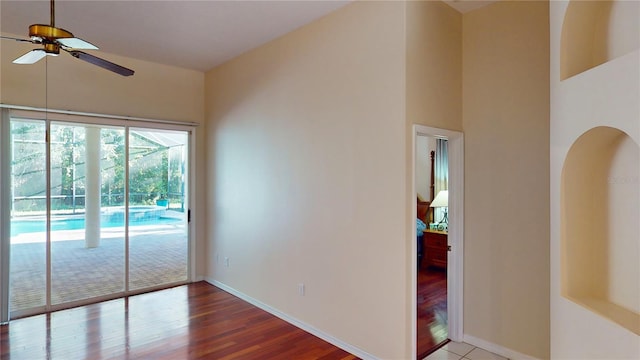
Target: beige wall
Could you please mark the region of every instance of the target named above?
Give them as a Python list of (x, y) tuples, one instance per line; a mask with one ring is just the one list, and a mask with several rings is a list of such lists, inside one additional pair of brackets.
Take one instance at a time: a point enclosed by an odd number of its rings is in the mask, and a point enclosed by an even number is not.
[(549, 185), (547, 180), (549, 173), (549, 27), (547, 2), (505, 1), (463, 15), (463, 126), (465, 137), (465, 243), (464, 334), (525, 354), (541, 358), (549, 358)]
[(573, 143), (568, 153), (562, 170), (561, 195), (561, 292), (563, 296), (602, 315), (640, 335), (640, 246), (637, 220), (640, 216), (639, 209), (640, 188), (638, 184), (640, 177), (640, 148), (627, 134), (611, 127), (600, 126), (590, 130)]
[[(0, 103), (14, 105), (116, 115), (201, 123), (204, 118), (204, 73), (101, 53), (96, 55), (136, 70), (133, 77), (123, 77), (74, 58), (66, 53), (54, 58), (48, 57), (33, 65), (20, 65), (12, 64), (12, 60), (31, 50), (33, 45), (2, 40), (0, 44)], [(203, 147), (195, 148), (196, 154), (196, 194), (204, 193), (205, 182), (203, 178), (204, 156)], [(204, 248), (204, 202), (197, 203), (197, 196), (192, 206), (196, 219), (200, 218), (199, 227), (196, 231), (199, 249)], [(196, 128), (196, 146), (203, 145), (204, 125)], [(201, 275), (204, 271), (202, 267), (196, 272)]]
[[(402, 102), (406, 103), (405, 138), (410, 137), (412, 123), (467, 132), (467, 187), (466, 211), (465, 334), (521, 353), (546, 359), (549, 351), (548, 188), (548, 150), (548, 3), (497, 4), (485, 12), (468, 14), (464, 17), (438, 2), (411, 2), (400, 4), (363, 2), (349, 6), (323, 19), (207, 73), (208, 154), (214, 154), (207, 164), (212, 193), (208, 194), (210, 251), (209, 276), (363, 350), (383, 358), (408, 358), (413, 351), (410, 345), (409, 270), (409, 240), (386, 241), (382, 231), (394, 238), (407, 237), (406, 225), (413, 195), (405, 191), (404, 216), (396, 207), (402, 181), (409, 190), (409, 168), (398, 178), (397, 153), (387, 151), (404, 144), (407, 165), (412, 150), (405, 139), (399, 140), (394, 117), (403, 115)], [(349, 257), (367, 259), (373, 278), (385, 273), (386, 284), (396, 284), (373, 299), (368, 292), (369, 278), (359, 276), (361, 269), (348, 262)], [(300, 282), (324, 295), (296, 296), (296, 285)], [(352, 129), (360, 124), (368, 127), (366, 140)], [(247, 222), (261, 229), (259, 236), (247, 235)], [(344, 103), (345, 92), (359, 94), (356, 102)], [(495, 197), (503, 203), (492, 211), (484, 209)], [(355, 202), (351, 191), (373, 193)], [(355, 253), (365, 241), (368, 236), (366, 257)], [(406, 58), (390, 49), (402, 50), (402, 39), (406, 39)], [(392, 85), (403, 86), (400, 71), (404, 71), (406, 95)], [(368, 320), (363, 312), (375, 312), (381, 318)], [(375, 232), (364, 225), (378, 219)], [(370, 158), (376, 158), (376, 170), (366, 165)], [(462, 106), (463, 83), (469, 105)], [(357, 305), (349, 301), (359, 293), (363, 295)], [(378, 142), (392, 146), (382, 153)], [(223, 258), (230, 257), (231, 267), (225, 268)], [(386, 271), (393, 256), (393, 272)], [(378, 187), (380, 181), (396, 186)], [(331, 300), (340, 294), (344, 301)]]
[(564, 44), (560, 49), (561, 73), (561, 78), (565, 79), (616, 58), (632, 52), (640, 46), (640, 32), (632, 31), (636, 28), (640, 14), (640, 3), (636, 1), (622, 1), (605, 0), (601, 1), (572, 1), (564, 19), (561, 37)]
[(45, 89), (49, 108), (128, 116), (132, 116), (179, 121), (202, 122), (204, 105), (204, 73), (101, 53), (94, 53), (104, 58), (135, 70), (135, 75), (131, 77), (124, 77), (102, 69), (72, 57), (64, 53), (57, 57), (48, 57), (33, 65), (21, 65), (11, 64), (12, 60), (32, 49), (34, 46), (4, 40), (1, 44), (2, 56), (1, 72), (2, 90), (0, 94), (2, 103), (40, 107), (44, 107)]
[[(410, 193), (411, 125), (415, 123), (466, 132), (465, 187), (465, 334), (529, 355), (546, 358), (549, 352), (548, 176), (549, 172), (548, 83), (548, 15), (546, 2), (499, 3), (462, 16), (441, 2), (358, 2), (208, 72), (204, 80), (201, 73), (113, 56), (108, 58), (137, 70), (133, 80), (100, 73), (101, 69), (77, 70), (75, 59), (49, 61), (49, 107), (84, 111), (200, 122), (204, 117), (206, 124), (198, 128), (197, 170), (200, 201), (196, 216), (203, 216), (206, 204), (206, 233), (199, 230), (198, 262), (206, 267), (206, 278), (219, 281), (379, 358), (410, 358), (413, 352), (410, 340), (410, 251), (411, 201), (415, 195)], [(2, 46), (1, 102), (44, 106), (44, 65), (7, 72), (8, 62), (26, 51), (19, 43), (9, 52)], [(306, 296), (297, 295), (297, 283), (306, 283)], [(230, 267), (224, 267), (224, 257), (230, 258)]]
[[(639, 178), (640, 126), (640, 6), (637, 2), (621, 1), (598, 3), (555, 1), (550, 3), (551, 53), (551, 164), (550, 168), (551, 210), (551, 357), (559, 359), (640, 359), (640, 316), (638, 309), (640, 262), (640, 225), (637, 220), (640, 216)], [(598, 197), (602, 200), (593, 213), (586, 213), (580, 206), (588, 204), (583, 198)], [(580, 266), (600, 269), (590, 280), (576, 271)], [(587, 64), (580, 73), (567, 72), (567, 66), (573, 63)], [(586, 174), (598, 164), (598, 173), (587, 181), (580, 180), (580, 174)], [(595, 225), (601, 225), (589, 233), (582, 231)], [(608, 56), (602, 58), (602, 47), (607, 49)], [(580, 35), (589, 32), (593, 35), (588, 39)], [(586, 150), (588, 154), (582, 159), (578, 156)], [(589, 63), (592, 54), (597, 61)]]
[[(208, 181), (210, 188), (208, 195), (208, 276), (342, 341), (380, 358), (403, 359), (410, 357), (407, 269), (406, 161), (404, 4), (397, 2), (358, 2), (347, 6), (313, 23), (208, 72), (206, 78)], [(297, 283), (306, 284), (306, 296), (298, 296)], [(225, 266), (224, 257), (229, 257), (230, 267)]]
[[(413, 136), (413, 125), (418, 124), (438, 128), (461, 131), (462, 127), (462, 15), (449, 6), (439, 1), (407, 1), (406, 6), (405, 32), (406, 44), (406, 137), (410, 140)], [(423, 171), (420, 164), (428, 169), (430, 162), (429, 156), (423, 151), (416, 156), (416, 190), (425, 192), (422, 197), (429, 198), (429, 178), (424, 178), (431, 170)], [(416, 194), (411, 192), (412, 178), (411, 170), (413, 154), (412, 141), (407, 141), (405, 156), (408, 170), (406, 178), (406, 208), (407, 214), (413, 214)], [(412, 281), (415, 270), (413, 266), (407, 266), (404, 280), (408, 289), (416, 287)], [(410, 263), (415, 256), (410, 245), (413, 239), (407, 239), (407, 263)], [(411, 318), (411, 312), (414, 302), (409, 298), (406, 305), (407, 316)], [(408, 228), (415, 227), (415, 219), (408, 215), (405, 219)], [(429, 329), (418, 329), (418, 335), (422, 334)], [(408, 347), (414, 352), (410, 344), (411, 339), (407, 336)], [(409, 322), (408, 326), (414, 326)]]
[(407, 121), (408, 125), (419, 124), (439, 128), (462, 131), (462, 15), (449, 6), (439, 1), (408, 1), (406, 5), (406, 25), (407, 57), (406, 61), (407, 105)]

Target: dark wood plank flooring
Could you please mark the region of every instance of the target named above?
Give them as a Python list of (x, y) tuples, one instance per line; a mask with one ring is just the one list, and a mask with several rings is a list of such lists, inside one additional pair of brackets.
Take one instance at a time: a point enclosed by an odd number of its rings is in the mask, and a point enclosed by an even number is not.
[(9, 325), (0, 326), (0, 359), (10, 359), (198, 359), (356, 359), (358, 358), (256, 307), (205, 282), (192, 284), (164, 290), (11, 321)]
[(418, 273), (417, 296), (417, 350), (418, 360), (434, 351), (442, 345), (447, 342), (448, 334), (447, 307), (447, 286), (446, 271), (429, 268), (427, 269), (420, 269)]

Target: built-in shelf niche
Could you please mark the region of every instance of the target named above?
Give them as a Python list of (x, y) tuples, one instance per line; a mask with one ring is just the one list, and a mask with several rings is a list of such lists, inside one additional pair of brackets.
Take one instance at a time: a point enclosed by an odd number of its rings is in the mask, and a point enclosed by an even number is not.
[(560, 48), (560, 76), (561, 81), (636, 50), (640, 49), (640, 2), (619, 0), (588, 1), (572, 0), (568, 5), (563, 23)]
[(568, 152), (562, 171), (561, 198), (562, 229), (561, 238), (561, 290), (563, 296), (615, 322), (640, 336), (640, 146), (625, 133), (615, 128), (602, 126), (591, 129), (578, 138)]

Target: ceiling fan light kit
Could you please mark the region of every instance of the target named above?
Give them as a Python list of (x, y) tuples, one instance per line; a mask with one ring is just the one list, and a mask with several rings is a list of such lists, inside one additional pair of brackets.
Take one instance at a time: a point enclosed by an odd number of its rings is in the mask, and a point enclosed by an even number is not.
[(76, 37), (70, 32), (64, 29), (55, 27), (55, 7), (54, 0), (51, 0), (51, 25), (35, 24), (29, 26), (29, 35), (30, 39), (22, 39), (6, 37), (2, 36), (1, 38), (37, 44), (41, 44), (43, 49), (35, 49), (21, 56), (12, 62), (16, 64), (32, 64), (37, 62), (46, 56), (56, 56), (60, 53), (60, 49), (64, 50), (74, 57), (105, 69), (114, 72), (123, 76), (130, 76), (134, 74), (133, 70), (127, 68), (78, 50), (98, 50), (98, 47), (86, 41)]

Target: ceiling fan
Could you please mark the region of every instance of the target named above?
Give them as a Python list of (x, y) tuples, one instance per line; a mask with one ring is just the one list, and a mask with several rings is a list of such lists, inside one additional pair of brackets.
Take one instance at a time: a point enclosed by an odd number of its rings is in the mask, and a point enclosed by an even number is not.
[(50, 0), (50, 5), (51, 21), (50, 25), (34, 24), (29, 26), (29, 35), (30, 39), (24, 39), (2, 36), (0, 38), (43, 45), (43, 48), (35, 49), (21, 56), (12, 62), (16, 64), (33, 64), (47, 56), (57, 56), (62, 50), (77, 58), (124, 76), (130, 76), (134, 74), (133, 70), (127, 68), (100, 58), (80, 50), (96, 50), (99, 48), (88, 42), (76, 37), (70, 32), (61, 28), (55, 27), (55, 7), (54, 0)]

